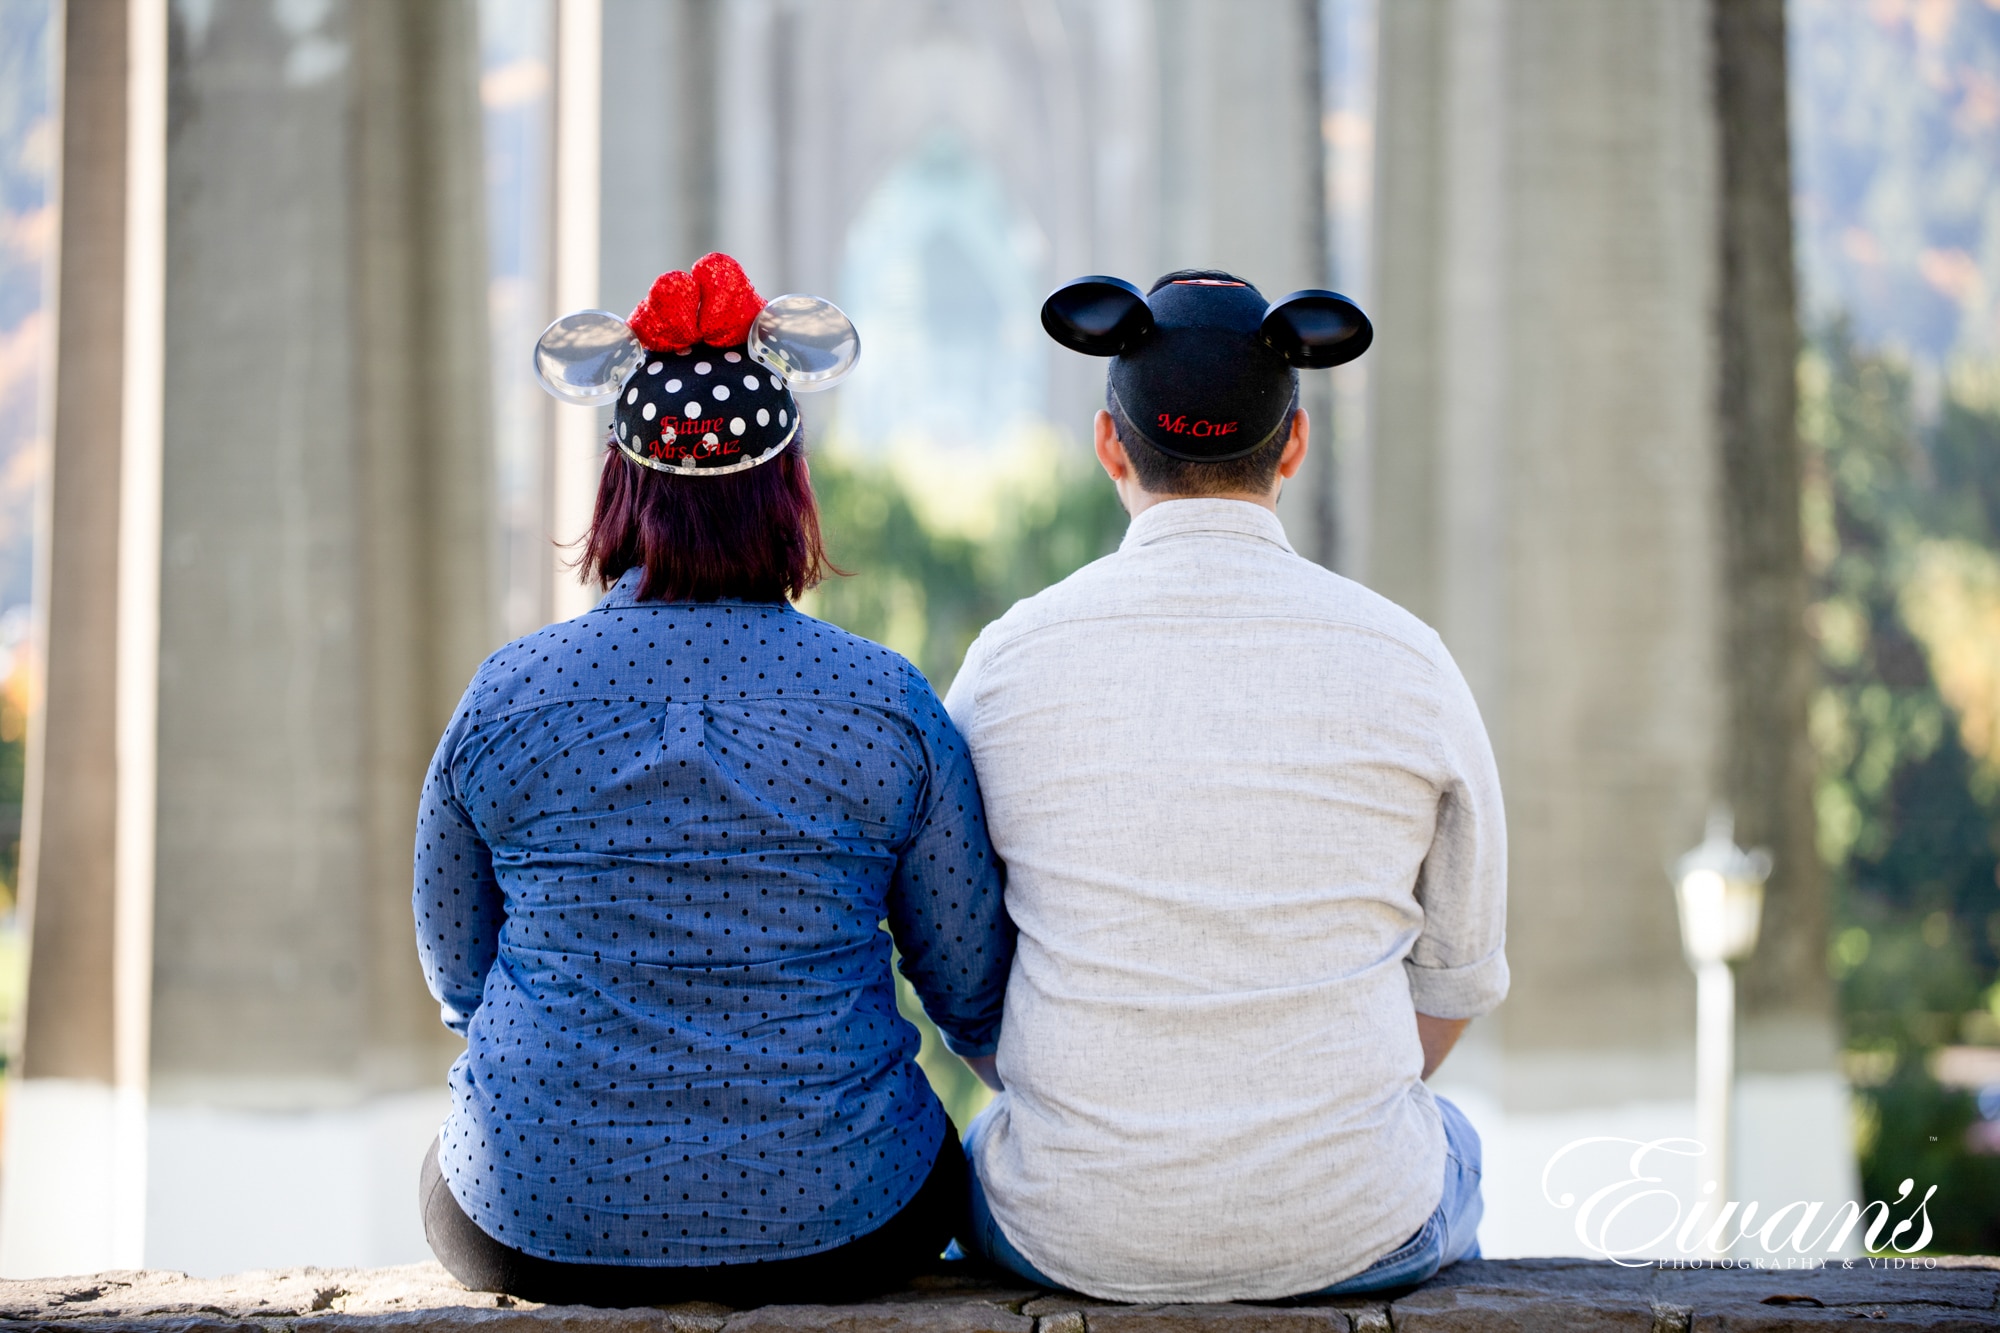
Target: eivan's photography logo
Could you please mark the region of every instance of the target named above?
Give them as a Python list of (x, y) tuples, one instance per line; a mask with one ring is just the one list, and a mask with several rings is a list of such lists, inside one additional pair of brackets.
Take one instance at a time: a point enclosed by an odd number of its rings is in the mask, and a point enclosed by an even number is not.
[[(1799, 1200), (1768, 1208), (1761, 1201), (1721, 1199), (1717, 1181), (1703, 1181), (1692, 1197), (1672, 1182), (1699, 1179), (1697, 1160), (1709, 1156), (1703, 1142), (1689, 1138), (1633, 1139), (1601, 1135), (1573, 1140), (1551, 1156), (1540, 1179), (1544, 1199), (1555, 1208), (1574, 1211), (1574, 1234), (1587, 1249), (1624, 1266), (1822, 1267), (1827, 1263), (1935, 1267), (1935, 1259), (1903, 1258), (1926, 1248), (1934, 1235), (1927, 1208), (1938, 1187), (1932, 1184), (1912, 1203), (1917, 1181), (1906, 1177), (1893, 1200), (1827, 1202)], [(1591, 1178), (1587, 1193), (1560, 1186), (1580, 1177)], [(1851, 1258), (1856, 1231), (1867, 1260)]]

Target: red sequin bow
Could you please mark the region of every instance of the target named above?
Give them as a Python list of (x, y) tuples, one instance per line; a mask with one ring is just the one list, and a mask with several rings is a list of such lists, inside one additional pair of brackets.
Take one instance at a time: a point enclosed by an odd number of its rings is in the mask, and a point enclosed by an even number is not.
[(765, 305), (736, 259), (718, 252), (705, 255), (692, 266), (692, 273), (677, 270), (664, 273), (655, 280), (646, 298), (637, 306), (627, 322), (633, 333), (648, 350), (684, 353), (697, 342), (724, 349), (745, 343), (751, 324)]

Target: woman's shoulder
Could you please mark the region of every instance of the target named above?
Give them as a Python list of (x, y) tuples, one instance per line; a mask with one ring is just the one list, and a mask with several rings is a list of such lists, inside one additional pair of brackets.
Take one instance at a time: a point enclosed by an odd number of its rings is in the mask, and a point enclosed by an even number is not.
[(820, 664), (857, 669), (901, 693), (914, 696), (911, 702), (915, 706), (936, 702), (935, 690), (917, 665), (896, 650), (793, 607), (786, 610), (799, 622), (804, 643), (816, 649)]
[(609, 600), (581, 616), (550, 624), (499, 647), (480, 664), (466, 690), (463, 708), (487, 713), (565, 697), (578, 675), (588, 673), (601, 648), (616, 648), (621, 632), (646, 632), (646, 648), (653, 649), (656, 627), (681, 637), (728, 639), (750, 630), (755, 643), (740, 641), (728, 651), (763, 651), (801, 675), (871, 696), (870, 702), (928, 712), (938, 701), (930, 682), (912, 662), (893, 649), (784, 603), (614, 603)]
[(561, 632), (576, 622), (557, 622), (515, 639), (492, 651), (476, 668), (461, 695), (452, 730), (474, 729), (538, 692), (546, 695), (557, 670), (556, 662), (560, 653), (568, 646), (568, 636)]

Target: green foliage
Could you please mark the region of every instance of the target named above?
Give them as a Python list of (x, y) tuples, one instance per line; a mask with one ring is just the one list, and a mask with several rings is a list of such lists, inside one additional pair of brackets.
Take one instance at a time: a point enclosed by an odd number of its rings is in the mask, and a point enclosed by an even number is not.
[(2000, 414), (1989, 405), (1968, 401), (1970, 395), (1961, 390), (1945, 397), (1938, 421), (1929, 438), (1929, 456), (1935, 472), (1936, 522), (1946, 533), (1992, 544), (2000, 537)]
[[(11, 676), (0, 682), (0, 918), (8, 917), (13, 911), (18, 895), (18, 880), (25, 778), (28, 685), (27, 672), (17, 651)], [(0, 1031), (4, 1031), (4, 1015), (7, 1003), (4, 976), (0, 976)]]
[(1819, 645), (1821, 685), (1812, 708), (1812, 736), (1821, 765), (1818, 793), (1822, 851), (1833, 871), (1836, 929), (1829, 963), (1838, 981), (1857, 1091), (1864, 1198), (1894, 1198), (1904, 1177), (1941, 1187), (1931, 1213), (1941, 1251), (1991, 1252), (2000, 1245), (2000, 1159), (1971, 1152), (1965, 1132), (1977, 1115), (1970, 1094), (1937, 1085), (1926, 1060), (1942, 1044), (2000, 1038), (1984, 1001), (2000, 968), (2000, 801), (1961, 734), (1960, 718), (1941, 693), (1931, 663), (1948, 645), (1921, 639), (1908, 622), (1908, 587), (1924, 545), (1945, 538), (2000, 550), (2000, 415), (1953, 393), (1928, 428), (1918, 426), (1908, 376), (1893, 359), (1858, 350), (1841, 327), (1817, 339), (1801, 366), (1803, 432), (1807, 440), (1806, 528), (1815, 582), (1812, 622)]
[[(1927, 1212), (1937, 1230), (1931, 1252), (1985, 1254), (2000, 1253), (2000, 1157), (1969, 1154), (1965, 1146), (1967, 1131), (1979, 1117), (1971, 1093), (1941, 1087), (1919, 1064), (1901, 1069), (1891, 1081), (1868, 1091), (1869, 1106), (1885, 1128), (1862, 1162), (1864, 1198), (1895, 1200), (1901, 1180), (1915, 1179), (1913, 1201), (1934, 1183), (1939, 1189)], [(1907, 1206), (1896, 1215), (1907, 1216)]]
[(26, 718), (18, 691), (0, 688), (0, 1079), (4, 1077), (13, 1060), (7, 1037), (16, 1029), (15, 1019), (25, 993), (25, 946), (14, 911), (17, 901), (26, 747)]
[[(811, 464), (829, 556), (847, 574), (830, 579), (809, 598), (805, 610), (895, 649), (915, 662), (942, 696), (979, 631), (1021, 598), (1032, 594), (1115, 548), (1127, 521), (1108, 480), (1079, 467), (1056, 477), (1050, 486), (1004, 491), (996, 498), (991, 534), (979, 541), (929, 525), (892, 469), (819, 454)], [(897, 972), (898, 1009), (918, 1028), (923, 1040), (917, 1061), (960, 1131), (991, 1097), (966, 1065), (947, 1050), (906, 980)]]
[(1048, 485), (1002, 491), (995, 501), (991, 535), (979, 541), (931, 526), (892, 469), (824, 455), (813, 458), (812, 473), (830, 557), (848, 576), (829, 579), (808, 601), (812, 613), (898, 650), (916, 663), (942, 695), (978, 631), (1017, 602), (1115, 548), (1127, 521), (1111, 487), (1101, 475), (1075, 467), (1059, 473)]
[(0, 702), (0, 916), (13, 911), (17, 894), (26, 746), (21, 725), (10, 726), (12, 709)]
[(1996, 883), (1995, 804), (1983, 796), (1951, 710), (1941, 697), (1922, 644), (1906, 622), (1900, 599), (1920, 540), (1948, 535), (2000, 549), (2000, 417), (1949, 398), (1935, 428), (1918, 437), (1906, 374), (1886, 357), (1860, 353), (1837, 331), (1820, 340), (1806, 365), (1804, 425), (1809, 444), (1808, 521), (1817, 558), (1814, 621), (1820, 644), (1822, 688), (1813, 706), (1813, 733), (1822, 764), (1819, 803), (1825, 848), (1852, 910), (1915, 919), (1939, 910), (1974, 929), (1972, 963), (1988, 975), (1999, 961), (1987, 928), (2000, 903)]

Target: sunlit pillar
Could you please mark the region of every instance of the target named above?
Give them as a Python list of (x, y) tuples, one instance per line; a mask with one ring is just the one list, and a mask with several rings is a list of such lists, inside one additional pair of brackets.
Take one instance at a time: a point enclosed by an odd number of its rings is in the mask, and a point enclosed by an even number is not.
[(1859, 1188), (1848, 1143), (1847, 1090), (1838, 1065), (1839, 1026), (1827, 967), (1828, 885), (1817, 847), (1814, 752), (1804, 735), (1815, 670), (1806, 628), (1807, 583), (1800, 515), (1803, 456), (1797, 428), (1798, 311), (1793, 251), (1784, 0), (1718, 0), (1711, 7), (1718, 126), (1720, 279), (1716, 307), (1723, 578), (1729, 589), (1723, 629), (1728, 724), (1721, 795), (1732, 806), (1745, 841), (1769, 846), (1774, 854), (1767, 926), (1754, 953), (1740, 964), (1739, 1186), (1749, 1198), (1850, 1198)]
[(1693, 982), (1676, 949), (1674, 911), (1659, 882), (1713, 798), (1721, 741), (1715, 396), (1715, 128), (1705, 7), (1672, 0), (1400, 0), (1380, 6), (1375, 225), (1368, 582), (1436, 627), (1466, 675), (1494, 742), (1508, 804), (1510, 999), (1475, 1025), (1439, 1080), (1473, 1115), (1487, 1141), (1488, 1205), (1481, 1241), (1489, 1253), (1576, 1253), (1573, 1218), (1541, 1204), (1536, 1182), (1550, 1151), (1587, 1132), (1682, 1138), (1693, 1133)]
[(443, 1076), (456, 1047), (425, 990), (411, 944), (410, 857), (422, 770), (473, 668), (493, 644), (493, 484), (474, 6), (361, 0), (326, 6), (178, 6), (73, 4), (67, 38), (55, 445), (44, 559), (48, 702), (34, 730), (34, 810), (27, 837), (34, 915), (24, 1073), (10, 1115), (0, 1263), (11, 1274), (161, 1265), (209, 1272), (301, 1262), (372, 1263), (423, 1257), (411, 1182), (444, 1108)]
[[(1572, 1219), (1530, 1202), (1550, 1136), (1592, 1123), (1645, 1139), (1695, 1133), (1695, 983), (1681, 961), (1659, 875), (1716, 800), (1736, 807), (1746, 837), (1776, 851), (1771, 930), (1739, 971), (1736, 1191), (1767, 1206), (1803, 1199), (1837, 1205), (1855, 1189), (1824, 969), (1824, 913), (1812, 844), (1798, 516), (1782, 2), (1688, 4), (1673, 0), (1401, 0), (1380, 6), (1371, 420), (1367, 581), (1435, 625), (1465, 672), (1493, 736), (1509, 806), (1511, 996), (1501, 1012), (1475, 1025), (1442, 1080), (1487, 1118), (1487, 1252), (1573, 1253)], [(1725, 987), (1709, 972), (1701, 1012), (1717, 1014)]]
[(67, 6), (60, 38), (63, 139), (56, 307), (55, 417), (38, 549), (43, 696), (31, 733), (22, 883), (31, 954), (21, 1078), (9, 1088), (5, 1171), (0, 1176), (0, 1274), (11, 1276), (137, 1266), (144, 1246), (152, 926), (159, 580), (160, 444), (167, 42), (164, 8), (137, 1)]
[[(557, 5), (553, 230), (553, 305), (558, 315), (599, 306), (600, 298), (601, 148), (603, 53), (603, 0), (560, 0)], [(557, 567), (553, 583), (555, 619), (567, 619), (588, 610), (597, 600), (574, 567), (580, 550), (575, 544), (588, 527), (603, 450), (603, 413), (573, 411), (555, 413), (551, 429), (552, 455), (551, 515)]]
[(331, 6), (175, 6), (165, 387), (157, 878), (147, 1263), (202, 1271), (301, 1262), (360, 1263), (422, 1258), (422, 1237), (406, 1191), (444, 1106), (443, 1076), (457, 1044), (440, 1026), (411, 949), (410, 853), (423, 768), (473, 669), (493, 644), (494, 452), (491, 439), (475, 12), (469, 1), (352, 0)]

